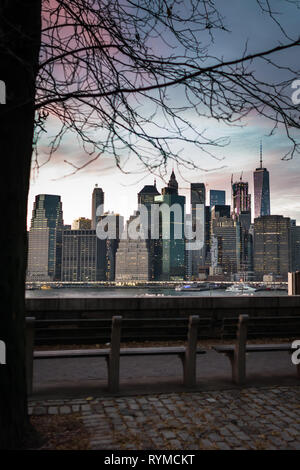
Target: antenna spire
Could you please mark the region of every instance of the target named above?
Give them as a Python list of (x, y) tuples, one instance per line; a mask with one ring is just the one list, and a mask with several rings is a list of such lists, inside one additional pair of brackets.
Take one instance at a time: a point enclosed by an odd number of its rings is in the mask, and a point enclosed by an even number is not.
[(260, 168), (262, 168), (262, 139), (260, 142)]

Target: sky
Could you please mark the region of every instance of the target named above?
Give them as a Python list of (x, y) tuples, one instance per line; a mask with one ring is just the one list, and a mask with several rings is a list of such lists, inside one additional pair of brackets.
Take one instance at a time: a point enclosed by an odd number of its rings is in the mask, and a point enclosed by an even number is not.
[[(192, 115), (193, 124), (200, 129), (205, 129), (212, 138), (225, 137), (230, 139), (230, 143), (222, 149), (215, 149), (216, 160), (195, 148), (187, 147), (183, 149), (183, 156), (189, 158), (199, 166), (199, 170), (188, 170), (174, 166), (174, 170), (179, 184), (179, 194), (186, 196), (189, 206), (189, 186), (191, 182), (205, 182), (207, 190), (207, 201), (209, 201), (209, 189), (226, 189), (226, 203), (231, 204), (231, 194), (230, 183), (232, 173), (234, 181), (239, 180), (242, 172), (242, 181), (248, 181), (253, 205), (253, 172), (259, 165), (259, 155), (260, 139), (263, 143), (263, 164), (270, 172), (271, 213), (291, 217), (300, 225), (300, 156), (287, 161), (282, 160), (290, 145), (282, 130), (278, 130), (274, 136), (268, 136), (271, 129), (270, 123), (265, 119), (251, 113), (243, 127), (230, 127)], [(125, 175), (116, 166), (111, 157), (105, 155), (78, 172), (72, 175), (74, 169), (66, 160), (80, 166), (88, 158), (74, 137), (67, 135), (60, 147), (48, 163), (42, 165), (47, 159), (46, 152), (48, 143), (55, 130), (55, 122), (50, 120), (38, 157), (40, 165), (39, 171), (32, 170), (28, 207), (28, 228), (29, 228), (34, 199), (37, 194), (56, 194), (61, 196), (65, 224), (71, 224), (73, 220), (79, 217), (91, 217), (91, 197), (95, 183), (102, 188), (105, 194), (105, 209), (123, 215), (127, 220), (137, 207), (137, 193), (147, 184), (153, 184), (154, 176), (146, 173), (138, 174), (138, 163), (133, 156), (126, 167), (130, 173)], [(242, 2), (237, 0), (229, 0), (220, 4), (232, 30), (232, 34), (218, 39), (213, 47), (213, 53), (228, 58), (238, 57), (244, 49), (245, 41), (248, 40), (248, 50), (253, 53), (261, 48), (267, 49), (277, 44), (279, 40), (285, 42), (278, 28), (257, 10), (255, 1)], [(280, 10), (285, 5), (280, 18), (287, 30), (292, 33), (299, 30), (300, 9), (296, 13), (284, 2), (275, 1), (274, 5)], [(295, 64), (299, 62), (299, 51), (287, 52), (280, 58)], [(158, 191), (167, 184), (173, 166), (171, 162), (165, 180), (156, 176)]]

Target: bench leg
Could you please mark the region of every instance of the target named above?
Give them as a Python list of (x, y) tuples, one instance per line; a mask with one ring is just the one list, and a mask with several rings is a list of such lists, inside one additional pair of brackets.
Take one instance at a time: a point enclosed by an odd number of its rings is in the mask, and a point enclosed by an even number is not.
[(122, 316), (114, 316), (112, 320), (112, 328), (111, 341), (110, 354), (107, 359), (108, 375), (108, 388), (110, 392), (117, 392), (119, 389), (119, 381), (120, 359), (120, 344), (121, 328)]
[(180, 353), (178, 355), (182, 363), (183, 371), (183, 383), (185, 387), (191, 388), (195, 387), (196, 383), (196, 377), (195, 368), (191, 367), (191, 363), (189, 363), (186, 353)]
[(232, 369), (233, 373), (233, 380), (235, 384), (241, 385), (245, 383), (246, 377), (246, 351), (247, 331), (248, 315), (239, 315), (239, 325), (236, 344), (234, 353)]
[(183, 361), (184, 385), (189, 388), (192, 388), (196, 386), (196, 360), (197, 354), (196, 356), (197, 344), (197, 336), (199, 320), (199, 316), (189, 316), (189, 322), (188, 333), (187, 344)]
[(106, 357), (108, 376), (108, 390), (113, 393), (118, 392), (119, 388), (119, 356), (117, 359), (110, 356), (111, 357)]

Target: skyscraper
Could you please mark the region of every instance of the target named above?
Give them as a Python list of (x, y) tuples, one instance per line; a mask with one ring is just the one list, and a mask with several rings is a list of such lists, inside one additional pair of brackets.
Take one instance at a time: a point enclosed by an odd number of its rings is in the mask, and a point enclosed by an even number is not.
[(254, 182), (254, 217), (257, 218), (263, 216), (270, 215), (270, 198), (269, 177), (269, 173), (267, 169), (262, 167), (262, 143), (260, 146), (260, 167), (255, 170), (253, 174)]
[[(178, 195), (178, 184), (173, 170), (168, 186), (162, 190), (162, 195), (155, 196), (155, 202), (158, 203), (161, 211), (160, 226), (162, 260), (161, 271), (161, 280), (169, 280), (184, 279), (185, 275), (185, 247), (184, 228), (185, 216), (184, 212), (185, 206), (185, 197)], [(172, 211), (172, 205), (176, 209)]]
[(233, 183), (232, 181), (232, 214), (234, 218), (240, 215), (242, 211), (251, 212), (251, 196), (248, 192), (248, 182), (243, 182), (241, 175), (240, 181)]
[(109, 237), (105, 240), (104, 240), (106, 248), (105, 259), (105, 277), (106, 281), (115, 281), (116, 263), (116, 255), (120, 240), (121, 235), (123, 231), (124, 225), (124, 219), (121, 215), (107, 212), (100, 218), (106, 219), (107, 223), (115, 226), (116, 228), (114, 237)]
[(48, 281), (59, 280), (61, 273), (61, 258), (62, 240), (63, 218), (62, 205), (60, 196), (54, 195), (41, 194), (36, 196), (32, 213), (31, 225), (28, 240), (28, 258), (27, 281)]
[(207, 231), (206, 222), (206, 210), (205, 206), (206, 198), (206, 189), (204, 183), (191, 183), (191, 205), (192, 227), (193, 232), (195, 233), (197, 225), (199, 231), (198, 236), (198, 240), (199, 248), (192, 251), (192, 276), (198, 278), (199, 268), (205, 266), (206, 252), (206, 235)]
[[(148, 281), (150, 277), (150, 269), (149, 250), (147, 244), (147, 240), (141, 237), (135, 239), (127, 238), (121, 238), (116, 254), (115, 281)], [(138, 216), (137, 211), (130, 218), (127, 223), (127, 227), (126, 231), (128, 234), (128, 227), (131, 222), (135, 220)]]
[(210, 208), (211, 208), (216, 205), (221, 206), (226, 204), (225, 200), (226, 198), (226, 192), (222, 190), (210, 190)]
[[(142, 190), (138, 194), (138, 208), (142, 205), (147, 209), (148, 215), (148, 226), (147, 241), (147, 245), (149, 252), (149, 272), (150, 280), (158, 280), (161, 274), (161, 240), (159, 239), (152, 238), (151, 233), (151, 223), (154, 222), (151, 217), (152, 213), (152, 205), (155, 204), (155, 197), (161, 195), (157, 189), (156, 185), (156, 181), (154, 181), (154, 185), (148, 185), (144, 186)], [(174, 188), (176, 189), (176, 184), (173, 180)]]
[(62, 257), (62, 271), (61, 280), (76, 282), (101, 281), (105, 280), (105, 240), (101, 240), (97, 238), (95, 230), (80, 229), (80, 230), (63, 230)]
[(236, 220), (230, 217), (221, 217), (217, 211), (211, 222), (211, 250), (212, 248), (211, 264), (212, 268), (221, 267), (226, 277), (230, 279), (232, 275), (240, 270), (240, 252), (241, 248), (240, 235), (240, 223)]
[[(100, 189), (97, 184), (96, 184), (92, 194), (92, 229), (96, 231), (97, 224), (100, 219), (100, 217), (104, 212), (104, 207), (103, 209), (104, 203), (104, 193), (101, 187)], [(102, 206), (102, 210), (96, 216), (98, 206)]]
[(279, 277), (284, 280), (287, 280), (287, 274), (291, 267), (291, 223), (290, 218), (287, 218), (280, 215), (269, 215), (254, 219), (254, 270), (258, 279), (262, 279), (264, 274), (272, 274)]
[(291, 220), (291, 272), (300, 271), (300, 226), (296, 226), (296, 220)]

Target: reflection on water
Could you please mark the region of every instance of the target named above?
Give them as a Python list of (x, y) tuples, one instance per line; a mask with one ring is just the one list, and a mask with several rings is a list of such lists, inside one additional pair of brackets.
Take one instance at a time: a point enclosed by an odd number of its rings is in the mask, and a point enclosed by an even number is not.
[(288, 291), (260, 291), (252, 293), (248, 293), (238, 294), (234, 292), (227, 292), (222, 289), (193, 292), (181, 291), (175, 291), (175, 289), (167, 288), (114, 288), (101, 287), (97, 288), (66, 288), (42, 290), (26, 290), (26, 298), (49, 298), (53, 297), (66, 298), (78, 298), (87, 297), (91, 298), (100, 297), (121, 297), (160, 296), (172, 296), (205, 297), (213, 296), (215, 297), (224, 296), (286, 296)]

